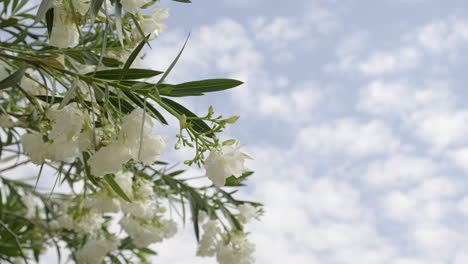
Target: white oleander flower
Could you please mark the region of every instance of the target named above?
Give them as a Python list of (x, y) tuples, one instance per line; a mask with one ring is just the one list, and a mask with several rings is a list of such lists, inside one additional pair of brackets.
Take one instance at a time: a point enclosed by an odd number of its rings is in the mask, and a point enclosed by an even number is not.
[(219, 236), (221, 232), (221, 230), (216, 220), (209, 220), (204, 224), (202, 225), (203, 231), (204, 232), (199, 242), (197, 252), (197, 256), (207, 257), (210, 256), (214, 256), (216, 252), (218, 242), (220, 241)]
[(148, 165), (152, 164), (158, 156), (162, 155), (166, 150), (168, 142), (168, 139), (159, 135), (149, 134), (144, 137), (141, 146), (141, 151), (139, 150), (140, 144), (137, 148), (133, 148), (133, 158), (142, 162), (143, 164)]
[(144, 200), (146, 201), (139, 200), (135, 200), (131, 202), (128, 202), (122, 201), (121, 205), (122, 209), (123, 212), (144, 220), (149, 220), (154, 218), (157, 212), (157, 206), (155, 201), (153, 200)]
[(25, 153), (28, 155), (31, 160), (31, 162), (37, 165), (41, 164), (45, 161), (47, 153), (47, 144), (43, 141), (42, 136), (41, 134), (24, 134), (21, 138), (21, 142)]
[(59, 227), (65, 229), (72, 230), (74, 226), (74, 222), (72, 217), (71, 216), (67, 214), (63, 214), (57, 218), (57, 220)]
[(226, 243), (222, 241), (218, 244), (218, 246), (216, 254), (216, 258), (219, 264), (251, 264), (255, 263), (255, 259), (253, 255), (255, 249), (255, 245), (249, 241), (247, 239), (245, 235), (231, 234), (229, 241)]
[[(24, 76), (23, 77), (20, 82), (20, 86), (26, 91), (32, 95), (46, 95), (47, 93), (47, 89), (44, 87), (35, 82), (34, 80), (28, 77)], [(33, 72), (30, 68), (26, 71), (30, 76), (34, 76), (34, 70)]]
[(120, 171), (116, 173), (115, 174), (115, 180), (119, 185), (121, 188), (130, 199), (132, 199), (133, 195), (133, 179), (132, 181), (133, 174), (130, 172), (124, 172)]
[(5, 114), (0, 114), (0, 127), (9, 128), (15, 126), (15, 122), (9, 115)]
[(120, 222), (121, 226), (129, 236), (130, 236), (137, 247), (146, 247), (154, 243), (160, 242), (173, 236), (177, 231), (177, 227), (176, 223), (172, 220), (163, 220), (155, 222), (149, 222), (143, 221), (133, 217), (124, 217)]
[(239, 220), (244, 223), (246, 223), (256, 216), (256, 208), (250, 204), (246, 203), (245, 203), (241, 205), (237, 207), (237, 208), (239, 212)]
[(123, 9), (127, 12), (134, 14), (137, 14), (142, 6), (148, 2), (144, 0), (121, 0), (121, 4)]
[[(149, 39), (153, 39), (166, 30), (167, 26), (165, 24), (166, 19), (169, 17), (169, 8), (159, 8), (155, 7), (150, 15), (144, 15), (140, 17), (140, 25), (141, 29), (145, 35), (150, 35)], [(136, 28), (133, 33), (139, 38), (141, 38), (140, 32)]]
[(73, 220), (73, 226), (72, 230), (79, 233), (89, 234), (93, 234), (100, 229), (104, 221), (102, 217), (100, 215), (93, 212), (88, 212), (87, 214), (81, 215), (74, 219)]
[(21, 198), (22, 201), (26, 207), (27, 211), (25, 216), (26, 218), (30, 218), (35, 217), (37, 208), (36, 205), (35, 201), (32, 195), (28, 194)]
[(77, 136), (80, 132), (82, 128), (84, 123), (85, 117), (82, 110), (76, 107), (75, 103), (64, 106), (62, 109), (58, 109), (55, 105), (48, 111), (47, 116), (50, 120), (54, 121), (52, 129), (50, 133), (50, 137), (53, 141), (58, 140), (68, 141), (75, 140)]
[(60, 48), (68, 48), (77, 46), (79, 42), (79, 33), (77, 27), (73, 21), (72, 15), (68, 14), (65, 9), (64, 5), (60, 3), (54, 6), (54, 15), (52, 31), (50, 37), (50, 45)]
[(67, 141), (63, 139), (58, 139), (56, 140), (55, 140), (51, 143), (47, 145), (47, 158), (51, 160), (58, 161), (70, 161), (77, 157), (80, 153), (78, 147), (77, 141), (75, 140)]
[(101, 263), (104, 257), (109, 253), (117, 249), (119, 245), (119, 241), (115, 238), (116, 239), (92, 239), (88, 240), (84, 246), (76, 252), (77, 260), (78, 264), (92, 264)]
[(70, 104), (58, 110), (58, 105), (54, 105), (48, 110), (46, 115), (53, 123), (53, 125), (49, 137), (52, 141), (47, 148), (47, 158), (56, 161), (68, 161), (74, 159), (79, 155), (80, 151), (78, 143), (78, 136), (83, 126), (84, 120), (84, 114), (80, 109), (76, 108), (76, 104)]
[(122, 170), (122, 165), (132, 158), (131, 153), (128, 147), (118, 142), (112, 142), (109, 146), (103, 147), (98, 151), (89, 159), (88, 163), (91, 169), (91, 174), (100, 177), (110, 173), (114, 173), (118, 172)]
[(224, 186), (226, 179), (232, 175), (236, 177), (241, 176), (244, 170), (244, 163), (245, 159), (251, 157), (245, 153), (240, 150), (241, 146), (239, 141), (235, 141), (232, 145), (224, 145), (212, 150), (209, 155), (205, 162), (206, 175), (215, 185), (219, 187)]
[(146, 199), (151, 199), (154, 195), (153, 183), (148, 181), (144, 181), (146, 182), (140, 182), (140, 183), (136, 192), (139, 198)]
[(108, 195), (110, 194), (106, 191), (101, 191), (96, 193), (84, 201), (84, 207), (89, 208), (98, 213), (105, 213), (110, 212), (115, 213), (119, 211), (121, 207), (119, 199), (115, 197)]

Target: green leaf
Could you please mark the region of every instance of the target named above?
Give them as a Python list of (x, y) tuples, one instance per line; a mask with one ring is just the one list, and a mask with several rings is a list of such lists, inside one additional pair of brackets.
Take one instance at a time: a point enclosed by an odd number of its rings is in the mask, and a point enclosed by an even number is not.
[(142, 49), (145, 44), (145, 39), (138, 44), (138, 45), (133, 51), (130, 55), (125, 63), (123, 68), (121, 72), (120, 80), (124, 79), (123, 78), (126, 74), (133, 62), (136, 58)]
[(199, 211), (202, 210), (206, 211), (207, 206), (205, 200), (202, 199), (197, 192), (192, 189), (188, 189), (188, 195), (190, 203), (192, 218), (194, 230), (197, 241), (199, 241), (199, 223), (198, 219)]
[[(144, 108), (144, 104), (142, 100), (139, 96), (128, 91), (122, 90), (123, 93), (133, 102), (137, 105), (142, 108)], [(159, 111), (156, 110), (151, 104), (147, 103), (146, 106), (149, 109), (152, 116), (156, 118), (164, 124), (167, 125), (168, 123)]]
[(10, 19), (3, 20), (0, 24), (0, 28), (3, 28), (17, 25), (18, 23), (18, 19), (14, 18), (10, 18)]
[(112, 174), (106, 174), (104, 177), (104, 178), (114, 191), (124, 200), (128, 202), (131, 202), (130, 198), (127, 195), (118, 184), (115, 180)]
[(172, 0), (176, 2), (187, 3), (193, 3), (189, 0)]
[(54, 9), (52, 8), (50, 8), (46, 13), (45, 15), (47, 28), (48, 35), (50, 38), (52, 30), (53, 26), (54, 14)]
[(91, 0), (91, 4), (87, 14), (87, 17), (91, 20), (91, 24), (94, 24), (95, 19), (102, 5), (104, 0)]
[(103, 57), (102, 62), (105, 65), (103, 66), (110, 67), (119, 67), (123, 64), (118, 60), (113, 58), (106, 57)]
[(36, 23), (43, 19), (47, 11), (51, 8), (54, 1), (55, 0), (42, 0), (42, 1), (39, 7), (36, 15), (35, 22)]
[(115, 8), (115, 24), (118, 38), (120, 43), (123, 48), (124, 46), (124, 41), (122, 26), (122, 6), (120, 2), (121, 1), (116, 1)]
[(19, 83), (24, 75), (25, 71), (25, 68), (20, 68), (20, 69), (16, 71), (12, 74), (1, 81), (0, 82), (0, 90), (15, 86), (15, 85)]
[(186, 40), (185, 41), (181, 49), (178, 54), (160, 79), (156, 84), (156, 87), (164, 82), (165, 79), (171, 71), (177, 62), (181, 55), (183, 51), (184, 50), (189, 38), (190, 38), (190, 33), (189, 33)]
[(242, 226), (238, 220), (224, 205), (220, 204), (220, 206), (221, 210), (233, 227), (234, 227), (238, 230), (242, 231), (243, 230)]
[(77, 88), (78, 84), (78, 79), (75, 79), (71, 87), (68, 92), (60, 103), (59, 108), (57, 109), (62, 109), (64, 106), (68, 104), (73, 97)]
[[(162, 72), (146, 69), (142, 69), (135, 68), (131, 69), (127, 69), (127, 71), (123, 74), (122, 74), (124, 70), (122, 69), (118, 69), (104, 70), (95, 72), (94, 76), (93, 77), (101, 79), (114, 80), (130, 80), (148, 78), (161, 74)], [(89, 73), (86, 75), (93, 75), (93, 73)]]
[[(161, 97), (162, 101), (173, 109), (180, 114), (185, 114), (186, 117), (199, 117), (193, 113), (189, 110), (183, 106), (177, 103), (176, 102), (164, 97)], [(202, 133), (207, 133), (206, 135), (210, 137), (214, 137), (214, 134), (208, 132), (212, 129), (202, 120), (198, 119), (193, 119), (189, 121), (193, 124), (193, 127), (197, 132)]]
[(215, 92), (230, 89), (238, 86), (244, 83), (238, 80), (228, 79), (210, 79), (208, 80), (204, 80), (188, 82), (172, 86), (173, 90), (169, 94), (175, 96), (180, 96), (197, 94), (201, 94), (207, 92)]

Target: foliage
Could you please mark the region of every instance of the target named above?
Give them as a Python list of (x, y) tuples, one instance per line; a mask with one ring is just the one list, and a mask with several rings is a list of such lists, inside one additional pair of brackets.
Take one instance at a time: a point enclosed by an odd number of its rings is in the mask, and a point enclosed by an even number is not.
[[(175, 233), (176, 223), (190, 221), (200, 245), (197, 254), (201, 256), (216, 256), (219, 263), (232, 263), (231, 256), (238, 256), (238, 263), (253, 263), (252, 245), (245, 240), (247, 233), (243, 226), (249, 219), (262, 214), (261, 204), (236, 198), (235, 194), (253, 172), (244, 170), (244, 159), (249, 158), (237, 140), (221, 141), (220, 136), (227, 126), (236, 122), (238, 116), (224, 118), (209, 107), (206, 115), (199, 116), (178, 102), (180, 97), (197, 96), (233, 88), (243, 83), (229, 79), (211, 79), (172, 84), (164, 82), (181, 56), (187, 41), (181, 46), (181, 50), (168, 69), (160, 71), (141, 68), (140, 63), (144, 47), (151, 47), (151, 41), (165, 30), (164, 20), (168, 17), (167, 9), (156, 7), (156, 1), (133, 0), (63, 0), (59, 1), (43, 0), (39, 6), (31, 7), (27, 0), (3, 0), (0, 15), (0, 121), (0, 262), (37, 261), (46, 250), (55, 247), (58, 258), (68, 258), (79, 263), (133, 263), (137, 261), (147, 264), (156, 252), (150, 245), (170, 237)], [(166, 147), (167, 139), (152, 133), (153, 120), (158, 121), (158, 125), (180, 126), (174, 148), (193, 148), (195, 155), (184, 163), (191, 166), (206, 167), (208, 177), (217, 184), (192, 184), (200, 177), (188, 177), (185, 171), (160, 160)], [(19, 179), (4, 176), (31, 164), (36, 164), (37, 179)], [(46, 171), (55, 178), (53, 185), (46, 190), (36, 188), (37, 183), (44, 178)], [(209, 222), (218, 231), (209, 237), (204, 227)], [(167, 115), (173, 115), (179, 123), (169, 125)], [(58, 185), (70, 192), (53, 191)], [(167, 213), (167, 207), (178, 216)], [(184, 4), (192, 1), (173, 0)]]

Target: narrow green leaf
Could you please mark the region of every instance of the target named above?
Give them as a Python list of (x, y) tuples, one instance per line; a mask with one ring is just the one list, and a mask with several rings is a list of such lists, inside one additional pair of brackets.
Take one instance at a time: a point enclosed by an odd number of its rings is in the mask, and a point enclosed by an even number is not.
[(72, 84), (72, 85), (68, 92), (60, 103), (59, 108), (57, 109), (62, 109), (64, 106), (68, 104), (73, 97), (77, 88), (78, 84), (78, 79), (76, 78)]
[(161, 84), (163, 83), (165, 79), (171, 71), (176, 64), (182, 53), (185, 48), (186, 45), (190, 37), (190, 33), (189, 33), (181, 49), (178, 54), (168, 68), (164, 73), (160, 80), (156, 83), (156, 88)]
[(20, 69), (16, 71), (12, 74), (1, 81), (0, 82), (0, 90), (15, 86), (15, 85), (19, 83), (24, 75), (25, 71), (25, 68), (20, 68)]
[(50, 8), (46, 13), (45, 15), (47, 28), (48, 35), (50, 38), (52, 30), (53, 26), (54, 14), (54, 9), (52, 8)]
[(187, 3), (193, 3), (189, 0), (172, 0), (176, 2)]
[[(162, 72), (146, 69), (142, 69), (135, 68), (131, 69), (127, 69), (123, 75), (124, 70), (122, 69), (118, 69), (104, 70), (95, 72), (93, 77), (101, 79), (112, 80), (130, 80), (148, 78), (156, 76), (162, 73)], [(93, 75), (93, 73), (89, 73), (86, 75)]]
[[(144, 106), (142, 99), (137, 95), (127, 91), (123, 90), (121, 91), (134, 103), (140, 107), (143, 108)], [(168, 124), (167, 122), (160, 112), (155, 109), (152, 105), (148, 103), (146, 107), (149, 109), (152, 116), (160, 121), (164, 124), (166, 125)]]
[(91, 24), (94, 24), (94, 22), (99, 11), (102, 5), (104, 0), (91, 0), (91, 4), (87, 14), (88, 19), (92, 20), (91, 21)]
[(132, 19), (139, 33), (143, 38), (143, 39), (147, 45), (151, 48), (151, 46), (148, 39), (151, 34), (147, 34), (149, 35), (147, 36), (146, 37), (140, 25), (139, 20), (134, 16), (136, 15), (131, 14)]
[(120, 80), (124, 80), (123, 79), (133, 62), (136, 58), (142, 49), (145, 43), (145, 40), (144, 40), (142, 41), (141, 41), (130, 55), (125, 64), (121, 72)]
[(244, 83), (237, 80), (229, 79), (211, 79), (207, 80), (194, 81), (183, 83), (176, 85), (174, 85), (171, 94), (195, 93), (215, 92), (234, 88)]
[(3, 20), (0, 24), (0, 28), (3, 28), (17, 25), (18, 23), (18, 19), (14, 18), (10, 18), (10, 19)]
[(104, 177), (104, 178), (114, 191), (124, 200), (128, 202), (131, 202), (130, 198), (127, 195), (118, 184), (115, 180), (112, 174), (106, 174)]
[(238, 230), (242, 231), (243, 230), (242, 226), (238, 220), (225, 206), (221, 204), (220, 206), (221, 210), (233, 227), (234, 227)]
[(119, 41), (122, 47), (124, 47), (124, 40), (122, 26), (122, 6), (120, 2), (121, 1), (116, 1), (115, 8), (115, 22), (117, 34)]
[(42, 1), (39, 7), (36, 15), (35, 22), (36, 23), (43, 19), (47, 11), (51, 8), (54, 1), (55, 0), (42, 0)]
[[(162, 101), (173, 109), (180, 114), (185, 114), (185, 116), (190, 117), (199, 117), (193, 113), (189, 110), (183, 106), (177, 103), (176, 102), (164, 97), (161, 97)], [(198, 119), (194, 119), (190, 121), (193, 125), (193, 128), (198, 132), (203, 133), (207, 133), (207, 134), (206, 135), (210, 137), (214, 136), (214, 134), (213, 133), (209, 133), (208, 132), (212, 129), (202, 120)]]

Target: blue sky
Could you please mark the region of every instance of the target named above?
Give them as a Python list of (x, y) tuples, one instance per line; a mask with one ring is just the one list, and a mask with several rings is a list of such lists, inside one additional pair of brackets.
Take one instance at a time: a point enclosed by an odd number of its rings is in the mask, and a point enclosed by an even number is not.
[[(184, 100), (199, 113), (204, 113), (211, 103), (220, 114), (241, 114), (241, 119), (225, 135), (240, 139), (255, 158), (247, 166), (257, 171), (242, 196), (266, 203), (267, 212), (261, 221), (250, 225), (251, 237), (257, 244), (257, 263), (337, 264), (360, 263), (373, 264), (457, 264), (468, 263), (468, 199), (466, 174), (468, 170), (468, 112), (465, 69), (467, 65), (468, 19), (464, 13), (467, 4), (462, 1), (397, 0), (389, 1), (301, 1), (195, 1), (190, 5), (171, 3), (171, 14), (168, 31), (155, 40), (154, 49), (148, 52), (146, 66), (163, 70), (176, 54), (188, 32), (193, 32), (188, 45), (170, 80), (175, 82), (218, 77), (238, 78), (246, 83), (240, 88), (206, 97)], [(215, 263), (210, 260), (193, 257), (195, 246), (191, 230), (187, 227), (185, 232), (159, 247), (161, 263)], [(183, 153), (168, 154), (182, 158)]]
[[(220, 77), (235, 78), (246, 82), (241, 87), (212, 95), (186, 99), (182, 101), (200, 114), (205, 114), (210, 104), (219, 112), (226, 115), (241, 115), (241, 119), (226, 132), (226, 138), (238, 138), (255, 158), (246, 165), (256, 171), (241, 197), (265, 203), (267, 212), (261, 220), (250, 224), (251, 238), (257, 245), (257, 264), (291, 263), (298, 264), (468, 264), (468, 180), (468, 108), (466, 87), (467, 73), (468, 20), (465, 1), (393, 0), (370, 1), (304, 0), (286, 1), (246, 0), (193, 0), (193, 4), (187, 5), (165, 0), (161, 5), (171, 7), (168, 31), (154, 41), (153, 50), (148, 50), (145, 65), (158, 70), (165, 70), (181, 47), (187, 34), (191, 31), (191, 39), (168, 81), (179, 82)], [(187, 226), (174, 238), (154, 247), (161, 254), (154, 260), (160, 263), (216, 263), (213, 259), (195, 258), (196, 244), (191, 228)], [(171, 151), (163, 159), (182, 160), (191, 154), (187, 151)], [(176, 129), (160, 128), (161, 133), (173, 138)], [(192, 169), (189, 174), (201, 175), (204, 171)], [(53, 256), (45, 261), (51, 263)]]

